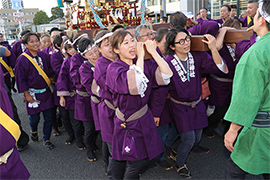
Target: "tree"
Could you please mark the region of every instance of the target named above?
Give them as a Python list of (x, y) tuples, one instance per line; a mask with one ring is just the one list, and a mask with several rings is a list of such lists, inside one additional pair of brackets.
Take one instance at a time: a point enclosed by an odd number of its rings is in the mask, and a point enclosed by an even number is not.
[(58, 18), (63, 18), (64, 17), (64, 13), (62, 9), (58, 7), (55, 7), (51, 8), (52, 17), (51, 15), (50, 20), (51, 21)]
[(58, 18), (54, 15), (53, 15), (49, 18), (49, 22), (50, 21), (57, 19)]
[(49, 18), (45, 11), (40, 10), (40, 11), (35, 14), (33, 21), (35, 25), (45, 24), (49, 23)]

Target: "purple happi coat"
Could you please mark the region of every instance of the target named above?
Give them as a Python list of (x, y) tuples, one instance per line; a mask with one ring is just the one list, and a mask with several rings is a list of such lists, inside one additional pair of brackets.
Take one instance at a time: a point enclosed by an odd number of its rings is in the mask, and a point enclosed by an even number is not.
[[(176, 66), (178, 70), (180, 65), (173, 59), (175, 59), (173, 55), (167, 55), (165, 59), (168, 64), (173, 72), (173, 77), (171, 78), (171, 82), (166, 92), (170, 91), (170, 96), (176, 100), (182, 102), (191, 102), (196, 101), (200, 98), (202, 91), (201, 82), (202, 74), (211, 74), (209, 73), (220, 75), (224, 75), (218, 68), (209, 54), (205, 52), (190, 52), (194, 60), (194, 77), (190, 77), (190, 81), (187, 80), (183, 82), (183, 81), (180, 77), (176, 68)], [(181, 133), (186, 132), (197, 129), (201, 129), (207, 126), (208, 124), (205, 105), (202, 100), (193, 108), (189, 106), (180, 104), (170, 101), (175, 125), (178, 132)], [(187, 79), (186, 75), (183, 75), (182, 78)], [(162, 98), (166, 100), (166, 96)], [(192, 72), (189, 74), (193, 74)], [(163, 94), (166, 95), (166, 93)]]
[[(82, 96), (77, 93), (76, 92), (75, 101), (75, 108), (74, 117), (76, 120), (85, 121), (89, 121), (93, 119), (92, 115), (93, 114), (88, 112), (91, 111), (90, 98), (91, 100), (90, 95), (86, 97)], [(79, 73), (79, 69), (80, 67), (86, 59), (79, 54), (76, 54), (71, 57), (70, 72), (70, 74), (72, 81), (76, 88), (76, 91), (84, 92), (87, 93), (85, 88), (84, 87), (81, 83), (81, 78)]]
[(220, 24), (221, 27), (222, 25), (225, 21), (221, 18), (219, 19), (212, 20), (215, 21)]
[[(100, 98), (95, 95), (92, 91), (93, 88), (91, 87), (95, 86), (95, 83), (93, 83), (94, 77), (94, 72), (95, 68), (90, 62), (86, 61), (81, 65), (81, 66), (79, 70), (81, 78), (81, 82), (83, 86), (84, 86), (86, 90), (89, 95), (94, 96), (99, 100), (101, 100)], [(98, 103), (96, 103), (91, 100), (91, 107), (92, 111), (93, 119), (95, 123), (95, 128), (96, 130), (100, 130), (100, 126), (98, 114)], [(95, 87), (94, 89), (96, 89)]]
[[(226, 82), (220, 81), (212, 77), (216, 77), (218, 76), (211, 76), (210, 74), (209, 81), (209, 86), (211, 94), (210, 98), (209, 99), (209, 104), (217, 106), (221, 106), (230, 104), (232, 92), (232, 82)], [(238, 62), (234, 56), (233, 52), (231, 56), (231, 54), (227, 46), (227, 45), (224, 44), (222, 48), (219, 51), (220, 56), (225, 60), (229, 71), (229, 73), (217, 77), (225, 78), (227, 80), (233, 80), (235, 69)]]
[(17, 59), (24, 51), (25, 53), (26, 48), (27, 49), (23, 43), (21, 42), (23, 41), (19, 41), (15, 43), (12, 48), (11, 51), (16, 57)]
[[(14, 148), (13, 152), (12, 153), (9, 157), (6, 164), (1, 164), (0, 167), (0, 179), (29, 179), (30, 175), (28, 171), (23, 163), (20, 158), (18, 151), (16, 147), (16, 141), (15, 139), (5, 127), (0, 124), (0, 156), (4, 155), (6, 153), (13, 148)], [(12, 120), (13, 118), (13, 113), (11, 104), (4, 85), (4, 75), (0, 67), (0, 107)]]
[(236, 44), (235, 54), (237, 61), (239, 61), (242, 55), (256, 42), (256, 38), (257, 36), (258, 35), (254, 34), (250, 36), (250, 40), (244, 40), (240, 41), (237, 43)]
[(193, 27), (188, 29), (189, 32), (193, 35), (201, 35), (210, 34), (214, 36), (216, 36), (219, 31), (219, 26), (217, 22), (213, 21), (202, 21), (204, 22), (200, 23), (197, 25)]
[[(22, 55), (18, 57), (17, 62), (15, 68), (15, 76), (19, 93), (23, 92), (24, 91), (28, 91), (30, 88), (39, 89), (37, 90), (46, 88), (46, 91), (43, 93), (34, 94), (36, 95), (36, 99), (40, 101), (39, 107), (35, 108), (29, 108), (28, 106), (28, 102), (26, 102), (26, 106), (28, 114), (28, 115), (32, 115), (43, 111), (51, 108), (54, 106), (53, 101), (53, 96), (46, 82), (34, 66), (25, 56)], [(48, 55), (40, 51), (38, 51), (38, 57), (41, 57), (43, 64), (43, 69), (47, 76), (50, 78), (52, 74), (50, 66), (50, 59)], [(25, 52), (33, 58), (33, 55), (27, 50)]]
[(243, 26), (241, 27), (247, 27), (248, 25), (247, 20), (248, 16), (244, 17), (246, 18), (241, 18), (239, 19), (243, 22)]
[[(102, 141), (112, 143), (113, 128), (114, 126), (113, 120), (115, 113), (115, 111), (111, 109), (106, 105), (104, 101), (101, 101), (98, 105), (98, 114), (102, 139)], [(113, 104), (112, 97), (112, 95), (105, 84), (106, 83), (107, 71), (108, 66), (113, 62), (103, 56), (100, 56), (97, 61), (95, 67), (94, 78), (97, 84), (100, 88), (99, 93), (98, 93), (101, 98), (106, 99), (112, 104)]]
[[(63, 54), (58, 50), (57, 50), (51, 54), (50, 61), (53, 73), (53, 78), (54, 82), (57, 82), (58, 76), (63, 62), (65, 58)], [(54, 105), (59, 106), (59, 102), (60, 98), (57, 95), (57, 84), (55, 84), (54, 97), (53, 95), (54, 101)]]
[[(113, 96), (113, 100), (116, 104), (119, 109), (124, 115), (125, 119), (127, 119), (133, 114), (142, 108), (148, 103), (152, 87), (157, 85), (157, 82), (160, 82), (161, 74), (156, 72), (157, 68), (157, 64), (150, 60), (146, 60), (144, 63), (144, 74), (148, 79), (147, 88), (145, 92), (144, 91), (145, 96), (143, 98), (139, 95), (131, 95), (131, 89), (128, 88), (132, 86), (136, 87), (135, 77), (132, 81), (132, 71), (129, 71), (130, 66), (118, 58), (116, 61), (110, 64), (107, 71), (106, 84)], [(136, 150), (137, 158), (132, 156), (122, 154), (123, 143), (124, 141), (125, 135), (128, 131), (120, 125), (125, 121), (121, 121), (116, 115), (114, 118), (114, 127), (112, 147), (112, 158), (118, 160), (136, 161), (148, 158), (151, 160), (157, 156), (162, 153), (162, 143), (155, 124), (152, 113), (149, 108), (146, 113), (140, 118), (133, 121), (128, 122), (126, 124), (134, 138)]]
[(202, 18), (198, 18), (196, 21), (199, 23), (203, 23), (205, 21), (212, 21), (212, 19), (208, 17), (207, 16), (207, 20), (203, 20)]
[[(8, 57), (3, 57), (1, 58), (5, 61), (7, 65), (13, 69), (14, 69), (16, 62), (17, 57), (15, 55), (11, 50), (11, 47), (9, 44), (3, 44), (3, 46), (4, 46), (10, 51), (11, 51), (11, 55)], [(1, 64), (2, 70), (4, 74), (4, 78), (5, 84), (9, 87), (7, 88), (11, 88), (11, 81), (10, 79), (11, 77), (9, 73), (5, 67)]]
[(173, 122), (173, 118), (171, 114), (171, 110), (169, 102), (169, 99), (162, 99), (165, 101), (161, 101), (160, 97), (166, 97), (168, 96), (168, 92), (165, 90), (169, 87), (165, 86), (161, 86), (157, 88), (153, 88), (151, 93), (150, 95), (150, 99), (149, 108), (150, 108), (152, 112), (154, 117), (160, 117), (160, 119), (159, 126), (163, 126)]
[[(170, 111), (169, 104), (169, 100), (167, 99), (165, 103), (160, 103), (160, 99), (158, 98), (162, 97), (167, 96), (162, 93), (166, 93), (163, 89), (168, 87), (166, 86), (157, 86), (152, 89), (149, 99), (149, 101), (148, 105), (152, 112), (154, 117), (160, 117), (160, 119), (159, 126), (163, 126), (173, 121), (172, 118)], [(163, 57), (163, 55), (157, 46), (157, 51), (160, 56)]]
[(42, 52), (47, 53), (45, 54), (52, 55), (53, 53), (53, 46), (49, 46), (49, 47), (42, 49)]
[(71, 79), (69, 70), (70, 70), (71, 57), (66, 58), (62, 64), (58, 77), (56, 84), (57, 88), (57, 95), (60, 96), (64, 96), (65, 100), (65, 109), (68, 110), (74, 110), (75, 98), (76, 94), (74, 94), (76, 90), (76, 88)]
[[(92, 85), (94, 78), (94, 66), (86, 60), (80, 67), (79, 69), (79, 73), (81, 78), (81, 83), (85, 89), (85, 90), (90, 96), (91, 97), (91, 95), (94, 95), (91, 90)], [(89, 106), (86, 108), (90, 109), (88, 110), (88, 114), (91, 115), (91, 121), (94, 120), (93, 115), (93, 108), (91, 106), (91, 99), (90, 97), (89, 99)]]

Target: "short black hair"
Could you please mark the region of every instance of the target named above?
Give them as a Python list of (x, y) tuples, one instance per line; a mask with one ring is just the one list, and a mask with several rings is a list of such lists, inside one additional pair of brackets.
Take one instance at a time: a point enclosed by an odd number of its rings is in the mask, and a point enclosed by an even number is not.
[(185, 14), (182, 12), (178, 11), (176, 12), (172, 14), (171, 13), (170, 19), (170, 23), (172, 27), (185, 27), (186, 25), (187, 18)]
[(222, 8), (223, 7), (227, 7), (228, 11), (231, 11), (231, 9), (230, 5), (226, 4), (224, 4), (220, 7)]
[(174, 55), (175, 53), (175, 51), (170, 48), (171, 44), (174, 48), (175, 46), (175, 39), (177, 35), (179, 32), (183, 32), (187, 34), (189, 37), (189, 33), (185, 28), (181, 27), (178, 27), (170, 29), (166, 36), (166, 43), (165, 41), (166, 53), (169, 54)]
[(122, 25), (118, 24), (117, 25), (116, 24), (112, 30), (112, 32), (115, 32), (117, 29), (124, 28)]
[(53, 42), (53, 46), (57, 49), (59, 50), (58, 46), (59, 47), (61, 47), (62, 41), (63, 43), (63, 38), (62, 37), (64, 36), (60, 35), (58, 35), (54, 38)]
[(39, 36), (35, 33), (30, 32), (28, 33), (27, 33), (24, 35), (22, 40), (23, 44), (28, 44), (29, 39), (30, 41), (30, 36), (34, 35), (35, 36), (37, 37), (38, 41), (40, 41)]
[(249, 0), (248, 3), (248, 4), (253, 3), (254, 3), (258, 4), (258, 0)]
[[(269, 16), (270, 12), (270, 1), (268, 0), (264, 0), (263, 3), (262, 10), (265, 11)], [(266, 21), (266, 25), (269, 31), (270, 31), (270, 23)], [(262, 16), (259, 12), (258, 17), (258, 18)]]
[(32, 32), (29, 30), (23, 30), (20, 34), (21, 38), (22, 37), (26, 34)]
[(156, 40), (158, 42), (160, 42), (167, 33), (168, 33), (169, 29), (164, 27), (160, 28), (156, 31), (155, 41)]
[(237, 9), (237, 6), (235, 5), (230, 5), (231, 9)]
[(78, 44), (78, 48), (79, 52), (84, 52), (90, 44), (92, 46), (94, 44), (94, 40), (92, 38), (88, 37), (89, 38), (84, 38), (80, 40)]
[(48, 32), (50, 33), (50, 36), (53, 31), (58, 31), (62, 32), (59, 28), (55, 27), (51, 28), (52, 29)]
[(204, 9), (204, 10), (208, 11), (207, 8), (203, 7), (201, 8), (200, 9), (200, 10)]
[(167, 23), (168, 19), (168, 18), (164, 16), (165, 17), (161, 17), (162, 20)]

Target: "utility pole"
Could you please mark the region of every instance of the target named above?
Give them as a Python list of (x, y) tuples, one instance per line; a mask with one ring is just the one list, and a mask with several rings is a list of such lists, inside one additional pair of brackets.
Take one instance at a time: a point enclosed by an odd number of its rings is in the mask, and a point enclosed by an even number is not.
[(163, 16), (167, 17), (165, 16), (167, 16), (166, 9), (166, 0), (162, 0), (163, 14)]
[[(19, 21), (19, 26), (20, 30), (19, 34), (21, 34), (22, 30), (22, 23), (23, 22)], [(20, 10), (17, 10), (17, 13), (20, 13)]]
[(240, 0), (237, 0), (237, 15), (239, 18), (240, 12)]
[(160, 20), (162, 16), (163, 17), (164, 16), (163, 13), (163, 0), (160, 0)]
[(166, 0), (160, 0), (160, 20), (162, 16), (163, 17), (166, 16), (164, 17), (168, 16), (166, 14)]

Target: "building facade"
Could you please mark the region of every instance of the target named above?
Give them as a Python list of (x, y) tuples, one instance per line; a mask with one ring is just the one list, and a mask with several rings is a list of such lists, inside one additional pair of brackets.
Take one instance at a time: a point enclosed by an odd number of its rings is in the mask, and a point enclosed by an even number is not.
[(219, 19), (220, 17), (220, 9), (222, 4), (226, 4), (233, 5), (231, 4), (237, 5), (238, 8), (237, 15), (238, 16), (244, 11), (247, 9), (247, 4), (248, 0), (147, 0), (147, 6), (150, 10), (152, 12), (156, 12), (160, 11), (161, 7), (164, 11), (164, 5), (165, 3), (165, 8), (167, 12), (172, 12), (181, 11), (187, 14), (188, 12), (192, 12), (194, 16), (194, 19), (196, 19), (196, 14), (200, 12), (198, 11), (203, 7), (208, 9), (208, 15), (213, 19)]
[[(12, 0), (1, 0), (2, 4), (2, 8), (5, 9), (12, 9)], [(24, 7), (23, 2), (23, 0), (21, 0), (21, 4), (22, 8)]]
[(243, 11), (247, 10), (247, 8), (248, 0), (211, 0), (211, 6), (210, 4), (211, 10), (211, 17), (212, 19), (216, 19), (220, 18), (220, 9), (222, 4), (236, 5), (238, 7), (237, 12), (237, 16), (239, 16)]
[[(12, 14), (17, 12), (17, 10), (9, 9), (0, 9), (0, 19), (2, 19), (1, 22), (3, 22), (5, 29), (5, 33), (6, 37), (10, 34), (15, 33), (19, 33), (20, 29), (19, 28), (19, 21), (17, 21), (15, 20), (15, 16)], [(22, 12), (24, 14), (23, 16), (24, 20), (20, 22), (22, 23), (22, 28), (23, 29), (30, 24), (33, 24), (34, 14), (40, 10), (37, 8), (29, 8), (27, 9), (22, 9), (18, 12)]]
[[(208, 4), (208, 0), (147, 0), (147, 6), (150, 10), (151, 11), (157, 12), (160, 11), (161, 7), (165, 11), (166, 8), (166, 12), (172, 12), (181, 11), (186, 14), (189, 12), (192, 12), (195, 17), (197, 13), (198, 13), (201, 7), (206, 7), (207, 9), (209, 2)], [(163, 7), (164, 3), (166, 7), (165, 8)]]

